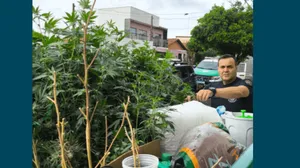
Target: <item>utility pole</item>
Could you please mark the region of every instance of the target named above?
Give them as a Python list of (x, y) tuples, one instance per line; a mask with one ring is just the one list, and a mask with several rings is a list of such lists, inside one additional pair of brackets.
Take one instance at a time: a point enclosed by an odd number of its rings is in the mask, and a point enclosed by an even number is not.
[(153, 15), (151, 15), (151, 24), (150, 37), (150, 41), (154, 40), (153, 39)]
[(189, 28), (190, 22), (190, 17), (189, 13), (186, 13), (183, 15), (188, 16), (188, 30), (187, 28), (188, 32), (188, 36), (190, 33), (190, 26)]
[[(76, 4), (72, 3), (72, 15), (75, 11), (75, 5)], [(73, 30), (75, 27), (74, 23), (72, 26)]]
[(72, 3), (72, 12), (76, 11), (75, 10), (75, 5), (76, 4)]

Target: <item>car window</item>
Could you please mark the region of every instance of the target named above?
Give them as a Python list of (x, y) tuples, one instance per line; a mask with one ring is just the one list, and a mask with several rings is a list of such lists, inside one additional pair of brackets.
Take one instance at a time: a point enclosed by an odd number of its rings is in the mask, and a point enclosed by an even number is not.
[(218, 69), (218, 62), (216, 61), (210, 61), (204, 60), (200, 62), (197, 66), (197, 68), (203, 69), (216, 70)]
[(240, 63), (237, 68), (237, 72), (245, 72), (245, 63)]

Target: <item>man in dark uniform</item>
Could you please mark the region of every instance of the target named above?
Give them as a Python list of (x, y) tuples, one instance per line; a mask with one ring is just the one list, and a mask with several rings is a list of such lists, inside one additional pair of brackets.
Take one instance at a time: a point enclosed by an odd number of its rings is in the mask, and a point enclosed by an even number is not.
[(226, 54), (219, 58), (218, 63), (218, 71), (222, 81), (218, 82), (214, 82), (209, 84), (203, 89), (199, 91), (196, 95), (196, 99), (200, 101), (206, 101), (211, 97), (211, 106), (215, 108), (221, 105), (224, 105), (227, 111), (238, 112), (243, 109), (249, 112), (253, 112), (252, 97), (252, 87), (245, 82), (241, 79), (237, 77), (237, 63), (234, 57), (228, 54)]

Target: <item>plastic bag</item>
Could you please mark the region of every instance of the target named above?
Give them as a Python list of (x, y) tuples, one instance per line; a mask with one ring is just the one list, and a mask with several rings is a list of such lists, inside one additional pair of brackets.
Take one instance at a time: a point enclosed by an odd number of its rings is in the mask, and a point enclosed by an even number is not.
[(180, 142), (184, 134), (195, 127), (208, 122), (222, 122), (222, 118), (220, 117), (216, 111), (216, 109), (205, 105), (203, 103), (196, 101), (192, 101), (173, 106), (170, 106), (166, 108), (159, 109), (159, 111), (166, 112), (169, 118), (167, 119), (174, 123), (175, 130), (174, 134), (170, 133), (166, 133), (165, 136), (165, 140), (164, 138), (161, 142), (161, 151), (164, 153), (170, 153), (171, 155), (175, 155)]
[(196, 127), (191, 130), (184, 135), (181, 141), (176, 155), (173, 160), (173, 167), (181, 167), (178, 165), (182, 165), (186, 168), (200, 168), (210, 168), (218, 161), (221, 156), (222, 158), (218, 165), (223, 168), (229, 168), (239, 157), (241, 153), (245, 150), (244, 146), (238, 143), (233, 139), (230, 136), (226, 127), (222, 123), (217, 122), (213, 123), (207, 123)]

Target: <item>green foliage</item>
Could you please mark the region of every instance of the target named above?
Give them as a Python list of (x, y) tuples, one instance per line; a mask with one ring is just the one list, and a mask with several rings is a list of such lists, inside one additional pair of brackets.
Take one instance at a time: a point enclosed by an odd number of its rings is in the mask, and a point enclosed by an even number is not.
[(244, 7), (241, 2), (238, 1), (232, 5), (232, 7), (226, 10), (223, 6), (213, 6), (210, 12), (203, 17), (198, 20), (198, 25), (194, 27), (191, 33), (192, 35), (188, 48), (198, 54), (209, 49), (210, 48), (216, 50), (220, 54), (231, 54), (237, 56), (239, 62), (244, 60), (248, 55), (253, 55), (253, 10), (250, 6)]
[[(116, 133), (121, 123), (123, 112), (122, 104), (129, 95), (131, 99), (128, 111), (133, 125), (137, 131), (137, 142), (141, 145), (155, 139), (162, 138), (165, 132), (174, 130), (172, 123), (167, 119), (167, 115), (157, 110), (159, 108), (184, 102), (185, 97), (191, 92), (189, 87), (185, 85), (184, 89), (179, 89), (182, 83), (178, 77), (173, 74), (173, 69), (168, 62), (170, 58), (166, 54), (166, 60), (161, 61), (155, 51), (150, 48), (146, 42), (143, 47), (137, 48), (132, 42), (121, 46), (117, 43), (126, 37), (125, 33), (117, 29), (111, 21), (104, 26), (89, 26), (87, 40), (87, 55), (88, 63), (92, 60), (98, 47), (100, 50), (90, 70), (89, 79), (90, 103), (91, 111), (95, 111), (91, 125), (91, 139), (93, 158), (93, 164), (95, 165), (104, 152), (105, 136), (105, 115), (108, 119), (109, 129), (109, 144)], [(85, 121), (78, 108), (84, 106), (85, 98), (85, 91), (82, 84), (77, 75), (82, 77), (84, 72), (82, 56), (83, 48), (82, 40), (83, 36), (82, 22), (86, 22), (88, 13), (83, 10), (91, 6), (89, 0), (80, 0), (82, 10), (78, 12), (67, 13), (62, 19), (56, 19), (49, 13), (42, 13), (38, 7), (33, 7), (33, 20), (39, 27), (38, 31), (33, 31), (32, 57), (33, 91), (33, 138), (38, 140), (37, 149), (41, 167), (60, 167), (58, 135), (57, 136), (55, 107), (45, 96), (52, 97), (53, 77), (53, 72), (57, 72), (57, 96), (61, 117), (66, 118), (65, 135), (66, 157), (74, 167), (87, 167), (87, 161), (85, 139)], [(110, 161), (130, 148), (130, 144), (123, 131), (117, 138), (107, 161)], [(63, 28), (56, 27), (61, 20), (67, 25)], [(96, 18), (94, 11), (91, 20), (92, 24)], [(100, 102), (95, 110), (96, 101)]]

